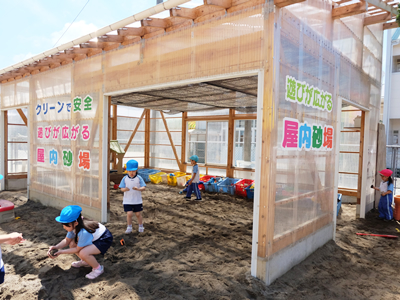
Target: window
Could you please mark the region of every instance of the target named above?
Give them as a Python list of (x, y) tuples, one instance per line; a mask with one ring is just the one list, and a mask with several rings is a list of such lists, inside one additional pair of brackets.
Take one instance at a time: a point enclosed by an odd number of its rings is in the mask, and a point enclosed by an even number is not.
[(236, 120), (235, 123), (235, 135), (234, 142), (235, 140), (234, 157), (234, 166), (241, 168), (248, 168), (255, 169), (255, 161), (256, 139), (256, 120)]

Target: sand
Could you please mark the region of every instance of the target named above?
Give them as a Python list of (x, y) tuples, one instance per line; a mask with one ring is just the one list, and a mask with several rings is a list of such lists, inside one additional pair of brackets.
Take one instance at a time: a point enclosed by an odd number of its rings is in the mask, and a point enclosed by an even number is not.
[[(250, 274), (253, 204), (251, 200), (218, 194), (203, 194), (204, 202), (185, 201), (176, 188), (163, 185), (150, 184), (143, 194), (145, 232), (125, 235), (126, 217), (122, 205), (122, 194), (111, 190), (111, 219), (107, 226), (114, 235), (114, 243), (104, 257), (97, 255), (99, 262), (105, 266), (105, 273), (95, 280), (89, 280), (84, 277), (90, 268), (71, 269), (71, 263), (77, 259), (72, 255), (63, 255), (56, 259), (47, 258), (48, 246), (56, 244), (64, 238), (66, 232), (54, 219), (60, 211), (20, 197), (26, 195), (26, 190), (0, 193), (0, 199), (12, 200), (16, 206), (15, 213), (19, 219), (8, 223), (0, 224), (0, 233), (22, 232), (27, 241), (17, 246), (2, 245), (6, 274), (5, 282), (0, 287), (0, 299), (305, 299), (400, 299), (400, 284), (397, 278), (400, 254), (397, 249), (399, 241), (375, 237), (362, 237), (355, 235), (356, 231), (400, 235), (396, 228), (400, 228), (396, 222), (385, 222), (375, 219), (377, 212), (370, 212), (364, 220), (355, 220), (355, 206), (343, 205), (338, 221), (336, 242), (331, 241), (268, 287)], [(118, 243), (123, 237), (125, 245)], [(134, 230), (138, 229), (134, 220)]]

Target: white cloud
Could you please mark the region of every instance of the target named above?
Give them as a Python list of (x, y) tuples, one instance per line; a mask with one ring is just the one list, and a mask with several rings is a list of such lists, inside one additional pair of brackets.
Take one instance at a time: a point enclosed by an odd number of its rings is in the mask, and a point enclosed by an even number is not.
[[(63, 34), (70, 25), (70, 23), (66, 23), (63, 28), (63, 29), (57, 32), (53, 32), (51, 35), (52, 46), (57, 42), (57, 46), (59, 46), (63, 44), (71, 41), (85, 35), (93, 32), (97, 30), (99, 28), (92, 23), (88, 24), (83, 20), (77, 22), (73, 23), (66, 33), (63, 36)], [(60, 38), (62, 36), (61, 40)]]

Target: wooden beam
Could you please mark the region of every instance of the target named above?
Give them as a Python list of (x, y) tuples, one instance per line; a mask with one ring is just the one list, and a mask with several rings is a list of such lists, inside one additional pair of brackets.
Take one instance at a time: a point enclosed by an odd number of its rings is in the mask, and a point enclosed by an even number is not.
[(391, 19), (391, 15), (389, 12), (385, 12), (385, 13), (364, 18), (364, 26), (373, 25), (373, 24), (382, 23), (387, 21)]
[(84, 49), (87, 48), (93, 48), (102, 49), (110, 45), (108, 45), (107, 44), (109, 43), (100, 42), (97, 42), (90, 41), (80, 44), (80, 47)]
[(395, 16), (397, 15), (397, 9), (392, 6), (381, 0), (367, 0), (368, 3), (374, 6), (390, 13)]
[(118, 34), (118, 35), (125, 36), (137, 36), (141, 37), (142, 36), (146, 33), (144, 28), (142, 27), (136, 28), (128, 27), (124, 27), (122, 28), (117, 30)]
[(364, 13), (367, 11), (367, 4), (364, 0), (360, 2), (343, 6), (341, 6), (332, 9), (332, 17), (333, 19), (337, 19), (355, 15), (359, 14)]
[(177, 153), (176, 149), (173, 142), (172, 137), (167, 124), (164, 114), (161, 110), (160, 112), (161, 116), (163, 120), (164, 125), (167, 132), (168, 137), (170, 141), (171, 145), (172, 148), (175, 156), (175, 158), (180, 170), (182, 170), (182, 167), (178, 156)]
[(183, 112), (182, 115), (182, 125), (181, 144), (181, 163), (182, 169), (181, 171), (186, 173), (187, 166), (186, 161), (186, 146), (187, 128), (187, 122), (186, 120), (187, 116), (187, 112)]
[(226, 12), (225, 8), (220, 6), (214, 5), (204, 5), (194, 8), (194, 9), (196, 12), (196, 18), (197, 18), (208, 15), (217, 13), (218, 12)]
[(17, 111), (19, 114), (21, 118), (25, 124), (27, 127), (28, 125), (27, 118), (22, 110), (23, 109), (17, 109)]
[(339, 193), (343, 195), (348, 196), (357, 197), (358, 193), (356, 189), (348, 189), (340, 188), (339, 186), (338, 190), (338, 194)]
[(184, 18), (193, 19), (197, 18), (196, 10), (194, 9), (187, 8), (181, 7), (178, 7), (170, 9), (170, 16), (173, 17), (180, 17)]
[(135, 128), (130, 137), (127, 144), (124, 149), (125, 153), (127, 152), (130, 145), (142, 121), (142, 120), (146, 113), (147, 109), (145, 109), (142, 114), (137, 123)]
[(386, 23), (383, 24), (383, 30), (393, 29), (394, 28), (398, 28), (399, 26), (397, 22), (395, 20), (394, 22), (390, 22)]
[(189, 19), (185, 19), (186, 21), (182, 23), (166, 28), (166, 32), (169, 32), (177, 30), (183, 28), (189, 27), (193, 25), (193, 20)]
[(235, 5), (227, 9), (227, 13), (234, 13), (234, 12), (243, 10), (249, 8), (254, 7), (258, 5), (264, 4), (265, 2), (265, 0), (249, 0), (251, 1), (246, 1), (237, 5)]
[(232, 0), (204, 0), (204, 4), (209, 5), (214, 5), (222, 7), (226, 9), (231, 7), (232, 5)]
[(122, 43), (124, 41), (124, 37), (119, 35), (104, 35), (97, 38), (98, 42), (107, 43)]
[(281, 8), (287, 6), (298, 3), (306, 1), (304, 0), (274, 0), (274, 3), (276, 6)]
[(234, 177), (234, 170), (232, 167), (233, 159), (234, 139), (235, 129), (234, 122), (235, 110), (233, 109), (229, 109), (228, 131), (228, 146), (227, 161), (227, 165), (226, 176), (232, 178)]
[(69, 54), (75, 54), (75, 55), (79, 54), (83, 55), (82, 54), (86, 55), (89, 51), (91, 49), (76, 47), (74, 47), (70, 49), (64, 51), (64, 53)]
[(199, 23), (204, 22), (208, 20), (215, 19), (215, 18), (220, 17), (226, 15), (226, 10), (224, 9), (220, 10), (219, 10), (199, 17), (194, 20), (194, 23)]
[[(173, 25), (171, 21), (167, 19), (151, 18), (146, 18), (148, 19), (141, 20), (141, 26), (145, 27), (148, 26), (153, 27), (164, 28), (164, 29)], [(182, 17), (181, 19), (183, 19)]]
[(141, 41), (141, 37), (137, 36), (125, 36), (124, 42), (121, 43), (121, 45), (125, 46), (131, 44)]

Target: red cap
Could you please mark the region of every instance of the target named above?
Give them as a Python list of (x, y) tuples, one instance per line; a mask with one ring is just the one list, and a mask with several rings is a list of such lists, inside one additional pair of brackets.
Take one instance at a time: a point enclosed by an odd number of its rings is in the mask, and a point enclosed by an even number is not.
[(393, 173), (394, 172), (388, 169), (384, 169), (379, 172), (379, 173), (384, 176), (386, 177), (390, 177)]

